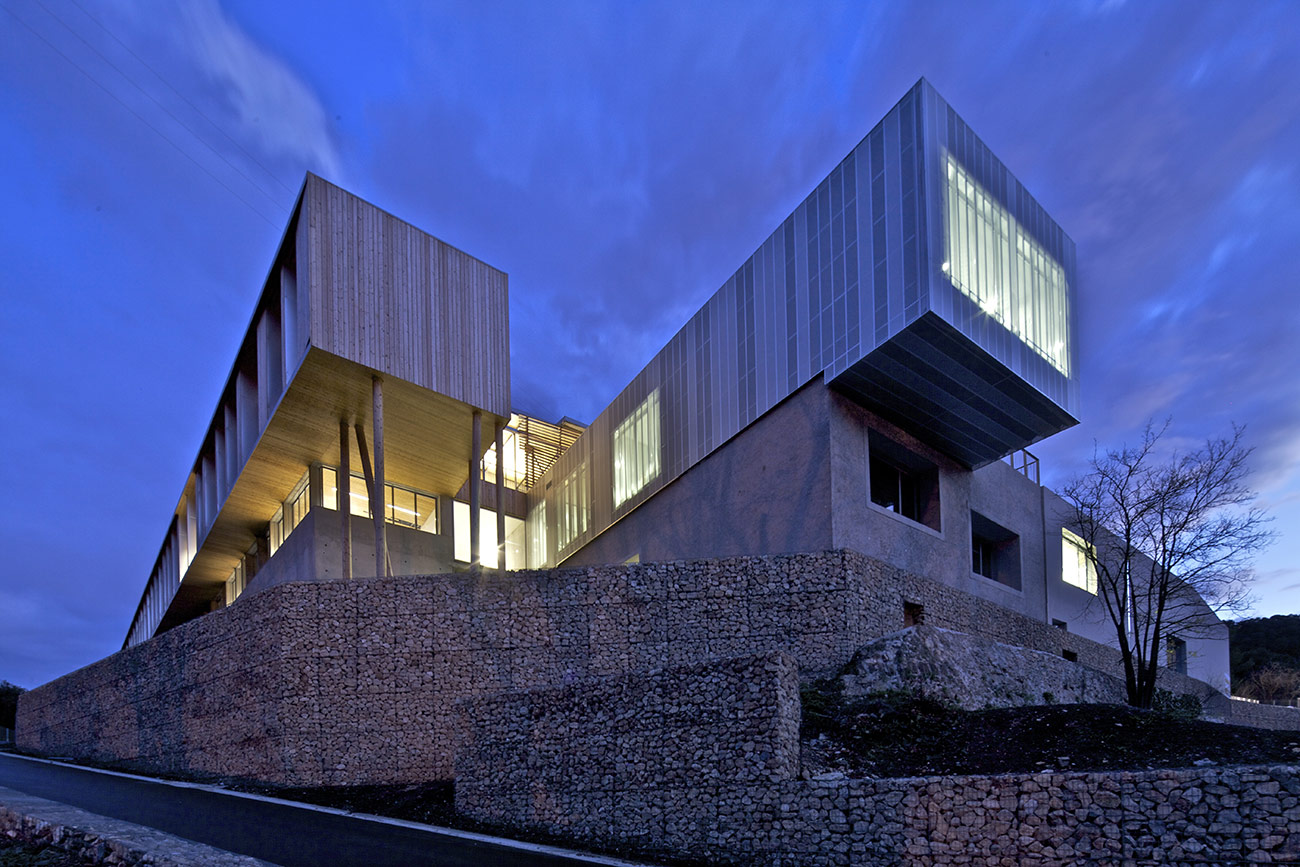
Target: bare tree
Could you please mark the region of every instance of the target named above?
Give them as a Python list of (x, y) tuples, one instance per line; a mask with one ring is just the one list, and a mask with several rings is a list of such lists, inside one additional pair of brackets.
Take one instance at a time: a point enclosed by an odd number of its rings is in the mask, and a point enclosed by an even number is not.
[(1094, 452), (1088, 471), (1072, 480), (1061, 494), (1073, 511), (1069, 527), (1079, 536), (1089, 566), (1095, 571), (1098, 600), (1113, 626), (1123, 659), (1128, 700), (1137, 707), (1150, 707), (1155, 695), (1159, 664), (1170, 643), (1204, 635), (1219, 623), (1217, 612), (1241, 609), (1246, 604), (1253, 555), (1272, 541), (1264, 512), (1253, 505), (1256, 496), (1247, 485), (1249, 449), (1243, 443), (1244, 428), (1234, 425), (1230, 436), (1208, 440), (1201, 448), (1161, 455), (1161, 439), (1170, 424), (1157, 429), (1149, 423), (1138, 446)]
[(1245, 683), (1241, 691), (1243, 696), (1263, 703), (1292, 705), (1300, 700), (1300, 670), (1288, 668), (1274, 664), (1255, 671)]

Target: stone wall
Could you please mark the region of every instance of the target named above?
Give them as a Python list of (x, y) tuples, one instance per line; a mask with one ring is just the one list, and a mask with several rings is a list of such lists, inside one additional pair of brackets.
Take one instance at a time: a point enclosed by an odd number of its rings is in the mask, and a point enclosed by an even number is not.
[(996, 642), (982, 637), (921, 625), (896, 632), (871, 642), (857, 651), (841, 678), (844, 696), (852, 697), (882, 690), (903, 690), (970, 710), (1056, 703), (1124, 704), (1127, 696), (1123, 681), (1095, 669), (1064, 660), (1061, 656)]
[(558, 796), (471, 801), (458, 796), (458, 807), (486, 821), (511, 822), (576, 838), (634, 847), (648, 855), (668, 852), (721, 864), (774, 865), (967, 865), (1190, 864), (1300, 863), (1300, 766), (1267, 766), (1118, 772), (863, 780), (790, 781), (776, 784), (667, 787), (586, 798), (572, 791)]
[[(0, 787), (0, 836), (47, 850), (27, 859), (0, 850), (0, 864), (91, 864), (118, 867), (274, 867), (268, 862), (198, 843), (146, 827), (114, 819), (10, 789)], [(63, 850), (71, 860), (58, 860), (48, 847)]]
[(1300, 767), (1216, 768), (1132, 772), (1056, 773), (877, 780), (845, 779), (798, 780), (797, 672), (788, 654), (776, 653), (627, 676), (566, 688), (468, 700), (460, 705), (472, 737), (457, 760), (457, 810), (481, 821), (530, 828), (581, 840), (632, 847), (647, 855), (670, 854), (718, 863), (827, 865), (923, 863), (929, 864), (1300, 863)]
[(1256, 703), (1252, 701), (1234, 697), (1228, 706), (1228, 713), (1224, 715), (1226, 720), (1239, 725), (1249, 725), (1257, 728), (1279, 730), (1300, 730), (1300, 708)]
[(549, 800), (575, 793), (607, 799), (626, 789), (715, 785), (723, 782), (761, 784), (797, 778), (800, 761), (800, 709), (798, 669), (790, 655), (778, 652), (612, 678), (579, 685), (467, 700), (459, 707), (466, 739), (457, 752), (456, 783), (458, 797), (537, 793)]
[[(24, 694), (19, 700), (18, 745), (43, 753), (118, 762), (144, 770), (249, 778), (291, 785), (334, 785), (450, 779), (459, 737), (454, 708), (458, 700), (781, 649), (793, 656), (803, 677), (837, 672), (863, 643), (903, 627), (905, 602), (923, 605), (926, 623), (1056, 654), (1071, 649), (1084, 664), (1114, 670), (1114, 650), (847, 550), (809, 554), (507, 573), (284, 584), (268, 589)], [(1211, 693), (1206, 684), (1169, 675), (1168, 686)]]

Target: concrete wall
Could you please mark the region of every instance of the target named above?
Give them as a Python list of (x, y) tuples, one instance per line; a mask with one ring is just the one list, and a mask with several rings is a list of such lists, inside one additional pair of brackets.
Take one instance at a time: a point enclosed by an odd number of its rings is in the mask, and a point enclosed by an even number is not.
[[(819, 379), (807, 384), (565, 560), (565, 566), (619, 563), (638, 556), (643, 561), (785, 553), (833, 548), (852, 549), (1045, 623), (1064, 621), (1070, 630), (1098, 642), (1115, 645), (1114, 627), (1097, 597), (1062, 581), (1062, 528), (1070, 516), (1060, 498), (1001, 461), (971, 472), (833, 389), (826, 388)], [(871, 503), (869, 440), (874, 433), (899, 444), (938, 467), (941, 519), (937, 531)], [(1018, 536), (1019, 588), (972, 572), (972, 511)], [(1209, 626), (1188, 636), (1188, 674), (1228, 692), (1227, 630), (1202, 604)]]
[(826, 390), (818, 381), (798, 391), (748, 427), (569, 557), (563, 566), (621, 563), (636, 555), (642, 561), (656, 561), (829, 550), (832, 545), (830, 440)]
[[(1053, 574), (1044, 572), (1043, 517), (1039, 487), (1002, 462), (972, 473), (817, 380), (803, 387), (567, 559), (563, 566), (620, 563), (635, 555), (644, 561), (786, 553), (844, 547), (854, 549), (1046, 622), (1046, 575)], [(870, 495), (868, 434), (876, 430), (938, 465), (940, 477), (941, 528), (938, 532), (872, 504)], [(1014, 589), (971, 572), (970, 510), (974, 509), (1021, 536), (1021, 589)]]
[[(286, 538), (284, 543), (248, 583), (245, 593), (257, 593), (277, 585), (292, 582), (334, 581), (341, 579), (341, 528), (337, 511), (316, 508), (311, 510)], [(436, 535), (389, 523), (386, 527), (386, 542), (393, 573), (397, 575), (437, 574), (452, 571), (454, 562), (452, 536), (448, 533)], [(352, 565), (353, 577), (375, 577), (376, 571), (374, 524), (370, 519), (350, 514)]]
[[(1066, 502), (1053, 492), (1043, 489), (1042, 495), (1045, 506), (1047, 533), (1046, 543), (1047, 563), (1048, 617), (1066, 622), (1069, 629), (1090, 639), (1114, 646), (1117, 642), (1115, 626), (1098, 597), (1061, 580), (1063, 549), (1061, 528), (1071, 520), (1072, 511)], [(1231, 692), (1228, 628), (1199, 597), (1191, 593), (1177, 608), (1177, 617), (1188, 624), (1181, 634), (1187, 645), (1187, 674), (1212, 686), (1226, 696)], [(1139, 555), (1138, 564), (1151, 562)], [(1141, 573), (1143, 569), (1135, 567), (1135, 572)], [(1170, 612), (1176, 608), (1171, 602)]]
[[(1046, 583), (1060, 574), (1044, 570), (1042, 509), (1039, 486), (1000, 461), (972, 473), (900, 429), (834, 391), (826, 392), (832, 435), (835, 547), (851, 548), (1032, 617), (1046, 621)], [(868, 441), (873, 430), (938, 466), (941, 519), (938, 531), (883, 509), (871, 502)], [(971, 513), (972, 509), (1020, 536), (1020, 588), (1013, 588), (971, 571)]]

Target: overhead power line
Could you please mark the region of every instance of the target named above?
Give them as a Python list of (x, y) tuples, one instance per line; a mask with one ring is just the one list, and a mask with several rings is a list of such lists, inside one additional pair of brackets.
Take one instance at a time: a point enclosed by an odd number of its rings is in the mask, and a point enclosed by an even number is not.
[(33, 35), (121, 105), (141, 122), (193, 163), (237, 199), (274, 228), (279, 228), (278, 224), (230, 186), (180, 145), (128, 104), (81, 65), (29, 24), (6, 5), (0, 5), (4, 10)]
[(260, 184), (208, 143), (191, 127), (169, 109), (151, 93), (146, 90), (127, 73), (50, 9), (40, 0), (34, 0), (44, 11), (141, 93), (152, 101), (163, 112), (188, 132), (205, 147), (230, 168), (250, 183), (277, 208), (283, 210), (283, 205)]
[(200, 116), (204, 118), (212, 128), (249, 160), (263, 170), (269, 178), (288, 194), (295, 194), (295, 190), (285, 183), (270, 169), (245, 148), (216, 122), (172, 84), (150, 64), (110, 30), (106, 25), (76, 0), (70, 0), (76, 7), (153, 75), (163, 85), (184, 102)]

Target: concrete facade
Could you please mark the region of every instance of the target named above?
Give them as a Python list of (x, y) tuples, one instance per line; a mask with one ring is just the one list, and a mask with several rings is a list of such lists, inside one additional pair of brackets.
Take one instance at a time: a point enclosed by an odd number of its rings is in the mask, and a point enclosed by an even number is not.
[[(1065, 628), (1101, 643), (1114, 643), (1114, 627), (1097, 597), (1062, 580), (1062, 532), (1070, 514), (1058, 497), (1003, 461), (969, 470), (817, 379), (797, 391), (567, 558), (566, 565), (595, 565), (637, 558), (641, 561), (795, 553), (833, 548), (851, 549), (1043, 623), (1064, 622)], [(897, 444), (935, 465), (940, 513), (937, 530), (872, 503), (870, 461), (872, 438)], [(971, 563), (972, 528), (976, 515), (1014, 534), (1015, 587), (975, 573)], [(1228, 683), (1227, 629), (1206, 608), (1206, 627), (1187, 636), (1188, 674), (1226, 692)]]

